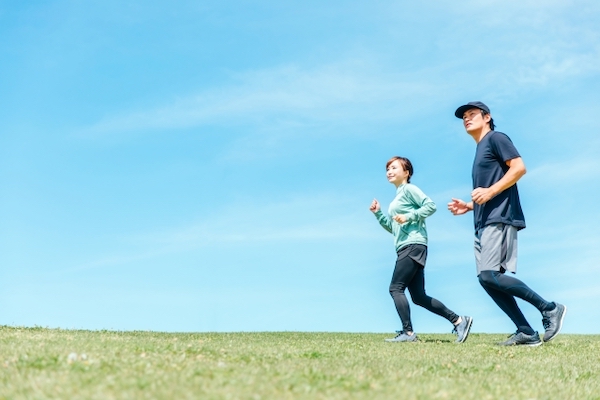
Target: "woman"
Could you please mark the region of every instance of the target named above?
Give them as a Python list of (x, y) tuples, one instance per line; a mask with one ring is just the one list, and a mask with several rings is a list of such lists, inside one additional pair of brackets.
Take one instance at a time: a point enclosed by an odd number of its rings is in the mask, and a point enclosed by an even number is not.
[(424, 284), (424, 271), (427, 255), (427, 235), (425, 219), (436, 211), (436, 204), (416, 186), (409, 182), (413, 174), (413, 168), (411, 162), (406, 158), (395, 156), (386, 163), (387, 180), (396, 186), (396, 196), (389, 206), (388, 215), (382, 212), (378, 201), (374, 199), (370, 207), (382, 227), (394, 235), (396, 250), (398, 255), (389, 290), (402, 323), (402, 330), (397, 332), (397, 336), (386, 340), (390, 342), (414, 342), (419, 340), (413, 330), (408, 301), (405, 295), (405, 288), (409, 290), (413, 302), (440, 316), (444, 317), (454, 325), (453, 332), (457, 334), (457, 343), (462, 343), (467, 339), (472, 323), (472, 318), (467, 316), (459, 316), (450, 310), (442, 303), (426, 294)]

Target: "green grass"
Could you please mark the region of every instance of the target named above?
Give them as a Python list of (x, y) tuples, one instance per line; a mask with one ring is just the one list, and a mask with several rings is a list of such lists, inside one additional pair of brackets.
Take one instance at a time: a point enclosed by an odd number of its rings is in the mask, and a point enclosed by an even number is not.
[(451, 334), (420, 334), (420, 343), (385, 343), (383, 334), (320, 333), (167, 333), (61, 330), (37, 328), (0, 327), (0, 399), (283, 399), (600, 399), (600, 335), (560, 335), (552, 342), (536, 348), (500, 348), (494, 344), (506, 335), (471, 334), (467, 343), (455, 345)]

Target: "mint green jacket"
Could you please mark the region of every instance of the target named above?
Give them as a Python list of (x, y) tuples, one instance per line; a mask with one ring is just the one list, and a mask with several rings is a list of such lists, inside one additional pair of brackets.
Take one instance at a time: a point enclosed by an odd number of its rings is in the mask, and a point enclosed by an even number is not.
[[(396, 251), (409, 244), (420, 244), (427, 245), (427, 233), (425, 219), (431, 215), (436, 211), (436, 204), (416, 186), (409, 183), (398, 186), (396, 196), (390, 204), (387, 215), (380, 210), (375, 213), (375, 216), (383, 228), (394, 235)], [(407, 219), (406, 223), (400, 224), (393, 220), (393, 216), (403, 213)]]

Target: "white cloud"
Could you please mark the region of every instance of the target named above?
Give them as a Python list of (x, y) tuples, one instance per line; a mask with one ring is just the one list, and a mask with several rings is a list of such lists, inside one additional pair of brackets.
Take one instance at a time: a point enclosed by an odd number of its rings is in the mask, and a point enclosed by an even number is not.
[(186, 225), (157, 231), (132, 234), (121, 238), (121, 242), (130, 247), (131, 251), (118, 251), (67, 269), (63, 272), (100, 268), (133, 263), (137, 261), (152, 259), (164, 255), (211, 248), (218, 246), (236, 248), (243, 245), (268, 246), (306, 242), (336, 242), (381, 240), (385, 233), (363, 203), (360, 208), (351, 202), (341, 200), (338, 196), (327, 194), (300, 195), (289, 200), (271, 201), (238, 202), (233, 201), (220, 207), (204, 217)]
[(575, 159), (567, 161), (558, 162), (554, 161), (550, 163), (538, 166), (528, 172), (526, 176), (529, 185), (540, 187), (556, 186), (557, 183), (562, 182), (572, 184), (576, 182), (595, 182), (600, 180), (600, 160), (596, 159), (589, 159)]
[(120, 116), (111, 116), (88, 128), (87, 134), (155, 129), (175, 129), (215, 123), (230, 125), (240, 125), (260, 123), (267, 117), (271, 120), (280, 118), (293, 124), (299, 123), (354, 119), (358, 117), (369, 120), (378, 119), (396, 118), (398, 114), (397, 106), (426, 93), (432, 92), (438, 88), (427, 82), (414, 82), (402, 75), (385, 73), (362, 61), (350, 61), (307, 69), (292, 65), (283, 66), (240, 74), (233, 78), (239, 84), (208, 90), (204, 90), (195, 95), (184, 96), (165, 105)]
[[(563, 11), (580, 5), (577, 1), (548, 1), (542, 6), (532, 1), (471, 1), (459, 8), (453, 3), (441, 4), (456, 17), (451, 29), (441, 30), (438, 37), (422, 38), (418, 40), (437, 42), (443, 51), (431, 55), (426, 63), (410, 63), (411, 67), (403, 67), (403, 54), (400, 50), (395, 58), (385, 53), (390, 49), (373, 46), (367, 50), (358, 46), (347, 49), (345, 56), (310, 67), (297, 62), (232, 75), (228, 83), (210, 89), (204, 88), (169, 99), (149, 109), (123, 111), (122, 115), (110, 115), (83, 130), (84, 135), (91, 136), (125, 132), (196, 127), (214, 124), (222, 126), (241, 126), (245, 129), (273, 130), (280, 135), (303, 128), (308, 133), (320, 125), (368, 123), (374, 121), (399, 121), (434, 102), (440, 102), (471, 89), (463, 86), (472, 79), (462, 74), (472, 74), (472, 68), (465, 65), (478, 61), (482, 63), (478, 73), (481, 79), (477, 93), (489, 93), (488, 99), (514, 97), (531, 87), (544, 86), (561, 80), (600, 72), (600, 33), (596, 27), (586, 23), (572, 24), (573, 15), (563, 16)], [(488, 36), (482, 43), (458, 44), (477, 29), (484, 29)], [(390, 14), (406, 17), (406, 12), (419, 13), (421, 9), (407, 9), (403, 6)], [(404, 33), (397, 33), (397, 46), (402, 47), (408, 39)], [(456, 55), (443, 55), (446, 48), (466, 53), (457, 59)], [(469, 58), (469, 54), (487, 54), (480, 60)], [(592, 15), (599, 10), (585, 3)], [(382, 38), (369, 38), (378, 44)], [(539, 30), (545, 30), (548, 34), (541, 35)], [(399, 23), (392, 19), (389, 24)]]
[[(216, 211), (212, 216), (183, 227), (156, 233), (137, 235), (131, 238), (132, 240), (162, 245), (187, 248), (203, 247), (221, 243), (246, 243), (315, 240), (335, 240), (368, 239), (374, 237), (372, 229), (365, 229), (366, 221), (373, 222), (369, 227), (376, 225), (375, 219), (369, 216), (365, 206), (360, 214), (355, 204), (341, 201), (338, 196), (323, 194), (300, 196), (287, 201), (256, 203), (244, 202), (243, 206), (233, 202)], [(240, 210), (233, 213), (229, 210)]]
[[(600, 73), (600, 31), (596, 22), (600, 13), (600, 3), (592, 1), (563, 0), (553, 0), (541, 3), (533, 0), (489, 0), (485, 1), (473, 0), (456, 7), (454, 3), (446, 11), (451, 15), (447, 35), (440, 38), (444, 49), (453, 49), (465, 62), (478, 65), (479, 84), (487, 86), (488, 98), (495, 96), (501, 98), (518, 96), (529, 88), (556, 84), (562, 80)], [(465, 71), (472, 75), (473, 69), (461, 63)]]
[(544, 27), (547, 29), (553, 28), (548, 23), (569, 14), (579, 15), (584, 12), (588, 13), (592, 13), (600, 11), (598, 3), (594, 1), (570, 0), (547, 0), (542, 3), (536, 0), (472, 0), (463, 3), (459, 10), (465, 12), (469, 12), (473, 15), (479, 15), (484, 17), (478, 20), (473, 20), (473, 23), (479, 23), (485, 25), (505, 25), (509, 24), (514, 27), (516, 25), (524, 25)]
[[(588, 75), (600, 72), (600, 48), (596, 43), (599, 37), (596, 33), (592, 39), (586, 38), (587, 45), (582, 44), (581, 36), (586, 37), (579, 32), (574, 30), (570, 32), (563, 32), (564, 38), (558, 35), (540, 43), (518, 43), (513, 50), (506, 52), (508, 64), (514, 67), (513, 72), (503, 77), (499, 76), (496, 78), (504, 80), (508, 79), (520, 86), (537, 86), (544, 85), (568, 78)], [(575, 46), (569, 39), (580, 38)], [(503, 73), (508, 72), (504, 69)]]

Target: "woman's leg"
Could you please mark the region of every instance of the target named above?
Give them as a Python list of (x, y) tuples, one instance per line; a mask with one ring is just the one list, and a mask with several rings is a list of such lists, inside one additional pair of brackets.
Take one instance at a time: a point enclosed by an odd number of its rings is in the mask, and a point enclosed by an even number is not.
[(408, 289), (411, 295), (413, 302), (429, 311), (442, 317), (454, 324), (459, 318), (459, 316), (449, 309), (440, 301), (427, 295), (425, 290), (424, 269), (423, 267), (416, 263), (417, 269), (411, 281), (408, 285)]
[(414, 275), (418, 269), (416, 263), (407, 255), (399, 255), (395, 267), (391, 282), (389, 287), (389, 291), (394, 301), (395, 306), (402, 323), (402, 330), (405, 332), (413, 332), (409, 304), (405, 294), (405, 290), (408, 283), (412, 281)]

